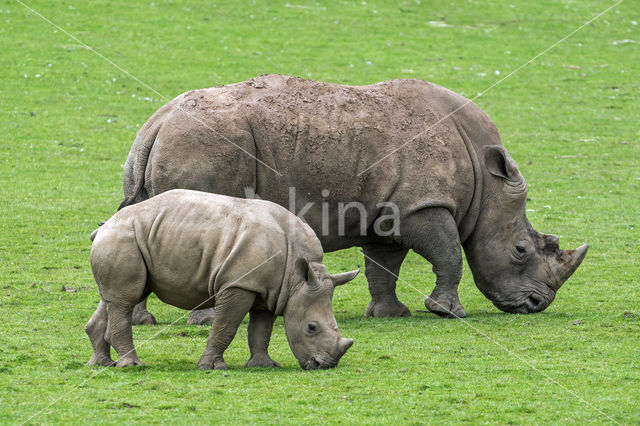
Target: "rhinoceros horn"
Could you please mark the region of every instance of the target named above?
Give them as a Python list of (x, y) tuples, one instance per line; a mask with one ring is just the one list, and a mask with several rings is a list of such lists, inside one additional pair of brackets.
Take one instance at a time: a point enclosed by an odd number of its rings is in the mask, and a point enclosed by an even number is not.
[(358, 265), (358, 269), (357, 269), (353, 271), (330, 275), (332, 281), (335, 288), (336, 286), (342, 285), (352, 280), (357, 276), (360, 271), (360, 267)]
[[(320, 277), (327, 273), (326, 265), (315, 262), (308, 262), (307, 281), (312, 288), (318, 286), (321, 281)], [(360, 271), (360, 267), (358, 265), (358, 269), (353, 271), (329, 275), (334, 287), (344, 284), (354, 279)]]
[(353, 339), (347, 338), (341, 338), (339, 344), (339, 350), (342, 356), (343, 355), (344, 355), (349, 348), (353, 345), (354, 341)]
[(553, 281), (556, 283), (555, 288), (556, 292), (575, 271), (579, 266), (583, 260), (587, 252), (589, 246), (585, 244), (574, 250), (558, 250), (558, 257), (552, 263), (551, 269), (555, 279)]

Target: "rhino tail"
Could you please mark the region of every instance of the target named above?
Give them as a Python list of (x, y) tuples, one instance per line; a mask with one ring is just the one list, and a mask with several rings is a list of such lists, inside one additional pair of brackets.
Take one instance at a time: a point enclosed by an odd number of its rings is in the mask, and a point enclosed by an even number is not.
[(97, 234), (101, 226), (102, 227), (106, 222), (107, 221), (102, 221), (98, 223), (99, 228), (95, 229), (90, 235), (90, 240), (93, 241), (94, 241), (95, 237)]
[(135, 161), (133, 166), (134, 188), (132, 192), (128, 197), (126, 196), (118, 208), (118, 210), (135, 203), (145, 184), (145, 174), (150, 153), (160, 129), (162, 125), (158, 125), (141, 136), (141, 140), (136, 153), (135, 154)]

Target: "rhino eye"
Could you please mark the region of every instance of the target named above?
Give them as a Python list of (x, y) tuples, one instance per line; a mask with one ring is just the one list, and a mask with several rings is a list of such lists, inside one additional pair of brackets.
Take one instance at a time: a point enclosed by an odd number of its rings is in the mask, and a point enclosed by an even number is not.
[(526, 247), (523, 246), (525, 245), (516, 245), (516, 247), (515, 248), (517, 253), (522, 255), (526, 253)]
[(315, 333), (317, 329), (317, 327), (316, 325), (312, 323), (308, 323), (307, 326), (307, 332), (311, 334)]

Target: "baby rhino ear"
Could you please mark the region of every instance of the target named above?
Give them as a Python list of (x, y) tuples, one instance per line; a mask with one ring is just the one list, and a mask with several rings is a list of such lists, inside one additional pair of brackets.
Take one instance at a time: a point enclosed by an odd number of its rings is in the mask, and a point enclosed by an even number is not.
[(321, 282), (320, 277), (328, 275), (326, 268), (322, 263), (312, 262), (308, 262), (305, 258), (301, 257), (296, 260), (295, 267), (297, 273), (303, 278), (307, 285), (311, 288), (315, 288), (320, 286)]
[(352, 280), (357, 276), (360, 271), (360, 267), (358, 265), (358, 269), (353, 271), (337, 274), (330, 275), (332, 281), (335, 288), (336, 286), (342, 285)]
[(309, 266), (307, 260), (303, 257), (298, 257), (300, 258), (296, 259), (294, 267), (297, 274), (305, 280), (303, 281), (308, 281), (308, 270)]
[(485, 166), (490, 173), (495, 176), (503, 179), (515, 182), (522, 180), (522, 178), (517, 165), (505, 148), (499, 145), (491, 145), (484, 148), (484, 156)]

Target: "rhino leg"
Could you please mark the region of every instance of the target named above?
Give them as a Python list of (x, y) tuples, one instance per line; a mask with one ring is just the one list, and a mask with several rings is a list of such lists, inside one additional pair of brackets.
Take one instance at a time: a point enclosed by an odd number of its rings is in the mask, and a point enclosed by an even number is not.
[(251, 310), (248, 331), (248, 342), (251, 356), (246, 365), (248, 367), (280, 367), (279, 363), (271, 359), (268, 353), (268, 348), (276, 315), (272, 312), (261, 310)]
[(365, 312), (365, 316), (370, 317), (402, 317), (411, 315), (409, 309), (397, 299), (396, 292), (396, 283), (398, 274), (402, 263), (408, 251), (408, 249), (399, 245), (391, 244), (393, 245), (371, 245), (363, 246), (363, 252), (365, 256), (365, 273), (368, 283), (370, 292), (372, 299)]
[(195, 310), (191, 311), (186, 324), (193, 325), (212, 325), (215, 317), (215, 312), (213, 308), (206, 308), (208, 309)]
[(91, 342), (93, 349), (93, 354), (87, 365), (113, 366), (115, 363), (110, 356), (110, 345), (105, 339), (105, 335), (107, 331), (108, 318), (106, 302), (102, 298), (96, 310), (88, 322), (85, 327), (85, 331)]
[(141, 361), (138, 357), (133, 344), (132, 329), (132, 313), (134, 308), (134, 304), (125, 304), (118, 302), (107, 302), (108, 318), (109, 323), (108, 338), (111, 344), (116, 350), (118, 354), (118, 360), (115, 367), (125, 367), (142, 365)]
[(462, 258), (458, 231), (454, 219), (446, 208), (425, 208), (409, 215), (401, 225), (401, 233), (403, 240), (403, 244), (409, 247), (429, 261), (433, 266), (433, 271), (436, 275), (436, 285), (431, 295), (426, 298), (425, 305), (431, 312), (444, 317), (455, 318), (461, 318), (467, 316), (460, 302), (457, 289), (462, 276)]
[(145, 297), (142, 301), (135, 305), (132, 315), (132, 325), (140, 325), (147, 324), (152, 325), (157, 323), (157, 322), (153, 314), (150, 313), (147, 309), (147, 298)]
[(255, 298), (255, 293), (238, 288), (230, 288), (222, 291), (220, 295), (216, 297), (215, 309), (216, 313), (214, 321), (208, 338), (206, 348), (197, 364), (200, 369), (229, 369), (223, 358), (223, 354), (233, 339), (240, 324), (253, 305)]

